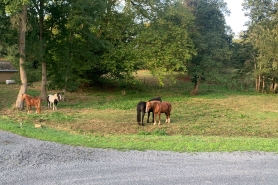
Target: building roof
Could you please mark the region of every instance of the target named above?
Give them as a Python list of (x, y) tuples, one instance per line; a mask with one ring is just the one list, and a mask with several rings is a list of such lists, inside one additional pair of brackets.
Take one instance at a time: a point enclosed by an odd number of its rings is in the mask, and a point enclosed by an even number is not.
[(9, 62), (3, 59), (0, 59), (0, 72), (17, 72), (16, 68)]

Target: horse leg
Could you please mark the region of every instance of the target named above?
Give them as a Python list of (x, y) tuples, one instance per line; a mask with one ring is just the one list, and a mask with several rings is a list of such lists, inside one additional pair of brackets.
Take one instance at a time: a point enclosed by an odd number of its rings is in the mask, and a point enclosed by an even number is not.
[(39, 108), (39, 106), (37, 105), (35, 105), (36, 110), (36, 114), (39, 114), (40, 113)]
[(139, 110), (137, 110), (137, 122), (139, 126), (141, 122), (140, 117), (141, 119), (141, 111)]
[(27, 113), (29, 114), (31, 109), (31, 105), (27, 105)]
[(166, 117), (165, 123), (168, 123), (168, 115), (169, 114), (165, 113)]
[(156, 125), (156, 115), (158, 114), (154, 113), (154, 124), (152, 125)]
[(39, 114), (41, 113), (41, 111), (40, 107), (37, 107), (36, 109), (36, 113)]
[(54, 101), (54, 109), (57, 110), (57, 108), (58, 100), (56, 98)]
[(148, 111), (148, 115), (147, 122), (148, 124), (149, 122), (150, 111)]
[(158, 113), (158, 117), (159, 121), (158, 120), (158, 125), (161, 125), (160, 119), (161, 115), (161, 113)]
[(141, 125), (144, 126), (144, 122), (143, 124), (144, 120), (145, 111), (142, 111), (142, 114)]

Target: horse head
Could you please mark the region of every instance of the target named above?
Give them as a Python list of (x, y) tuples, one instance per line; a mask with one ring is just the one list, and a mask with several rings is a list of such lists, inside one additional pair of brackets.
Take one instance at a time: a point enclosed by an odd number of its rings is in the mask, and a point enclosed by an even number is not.
[(63, 100), (62, 99), (61, 93), (58, 93), (54, 94), (54, 99), (57, 99), (59, 101)]
[(61, 93), (57, 93), (58, 97), (58, 101), (61, 101), (62, 99)]
[(153, 110), (154, 103), (158, 101), (147, 101), (146, 104), (146, 110), (145, 111), (146, 113), (150, 111), (151, 110)]
[(22, 94), (22, 98), (21, 98), (23, 102), (26, 98), (27, 97), (29, 96), (26, 94)]

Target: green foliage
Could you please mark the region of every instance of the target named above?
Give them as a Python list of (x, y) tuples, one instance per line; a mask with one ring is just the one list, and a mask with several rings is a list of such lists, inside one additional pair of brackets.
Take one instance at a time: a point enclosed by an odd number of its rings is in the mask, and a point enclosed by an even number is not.
[(197, 51), (197, 55), (193, 58), (189, 67), (189, 73), (192, 77), (196, 76), (211, 83), (217, 83), (221, 82), (223, 78), (227, 73), (226, 69), (228, 68), (227, 63), (229, 61), (230, 55), (229, 44), (230, 46), (232, 37), (226, 33), (226, 29), (224, 15), (227, 11), (226, 4), (223, 0), (211, 1), (198, 0), (194, 3), (189, 5), (192, 9), (193, 14), (196, 18), (195, 20), (195, 24), (194, 43), (196, 47)]
[[(10, 19), (12, 17), (7, 16), (7, 15), (5, 10), (7, 6), (2, 0), (0, 3), (0, 43), (0, 58), (4, 57), (4, 56), (8, 55), (9, 51), (7, 51), (11, 48), (16, 47), (15, 45), (18, 41), (17, 37), (17, 33), (12, 26)], [(14, 56), (19, 52), (17, 51)]]
[(135, 40), (136, 46), (136, 50), (141, 58), (138, 62), (141, 62), (141, 65), (138, 63), (138, 67), (150, 69), (153, 74), (158, 77), (161, 85), (163, 85), (163, 79), (165, 78), (165, 74), (170, 73), (174, 71), (186, 71), (186, 67), (187, 63), (192, 57), (195, 53), (194, 45), (190, 36), (190, 30), (193, 25), (193, 17), (191, 13), (186, 9), (184, 5), (177, 1), (171, 3), (166, 1), (156, 6), (162, 9), (154, 9), (157, 15), (151, 21), (147, 22), (142, 22), (143, 28), (139, 35)]
[(247, 14), (251, 21), (249, 27), (247, 34), (247, 38), (248, 40), (256, 50), (256, 55), (253, 55), (252, 58), (254, 62), (254, 68), (253, 73), (256, 79), (256, 92), (270, 92), (274, 93), (278, 91), (277, 90), (276, 85), (278, 80), (277, 69), (277, 54), (276, 50), (277, 46), (277, 34), (278, 36), (277, 28), (278, 30), (277, 23), (278, 19), (277, 14), (277, 5), (278, 5), (276, 1), (268, 0), (264, 1), (250, 0), (249, 1), (245, 0), (243, 5), (244, 5), (245, 10), (249, 10), (248, 14)]
[(165, 130), (166, 129), (155, 129), (152, 134), (158, 136), (163, 136), (167, 135), (167, 134)]
[(22, 5), (25, 5), (29, 3), (29, 0), (3, 0), (2, 2), (6, 4), (5, 11), (10, 14), (18, 13), (19, 10), (21, 10)]
[(167, 136), (166, 130), (163, 128), (161, 129), (156, 129), (152, 132), (148, 132), (143, 130), (140, 130), (138, 133), (138, 135), (143, 135), (147, 136), (151, 135), (156, 136)]
[[(28, 21), (26, 36), (26, 66), (28, 81), (31, 82), (39, 80), (41, 62), (46, 62), (47, 66), (48, 89), (62, 89), (72, 92), (77, 91), (80, 86), (86, 84), (93, 86), (105, 87), (107, 81), (117, 84), (135, 84), (133, 73), (141, 69), (149, 69), (158, 79), (162, 87), (166, 78), (171, 79), (173, 84), (177, 81), (172, 77), (174, 72), (188, 73), (192, 77), (197, 77), (196, 82), (201, 79), (210, 83), (221, 84), (231, 82), (229, 86), (240, 88), (247, 84), (251, 84), (254, 74), (266, 74), (269, 82), (274, 82), (277, 76), (275, 55), (276, 40), (270, 38), (276, 38), (275, 10), (270, 1), (246, 1), (245, 8), (252, 9), (250, 16), (257, 17), (260, 25), (267, 26), (260, 30), (253, 25), (254, 29), (250, 38), (257, 38), (249, 43), (253, 44), (252, 52), (247, 51), (250, 46), (232, 44), (232, 36), (229, 29), (225, 23), (224, 15), (228, 13), (226, 3), (222, 0), (211, 1), (201, 0), (176, 0), (154, 1), (142, 0), (126, 1), (124, 4), (120, 1), (79, 0), (75, 1), (44, 1), (43, 7), (38, 7), (40, 0), (29, 1), (15, 0), (5, 0), (0, 3), (0, 57), (13, 58), (12, 63), (17, 64), (18, 52), (11, 52), (9, 48), (16, 48), (18, 43), (18, 27), (20, 20), (19, 14), (22, 4), (27, 3), (28, 9)], [(254, 70), (250, 67), (255, 58), (256, 53), (253, 48), (257, 49), (261, 53), (255, 60), (266, 67), (262, 70)], [(43, 16), (43, 30), (41, 30), (38, 13)], [(38, 60), (38, 69), (33, 69), (32, 64)], [(265, 32), (258, 36), (259, 31)], [(266, 55), (266, 51), (271, 51)]]

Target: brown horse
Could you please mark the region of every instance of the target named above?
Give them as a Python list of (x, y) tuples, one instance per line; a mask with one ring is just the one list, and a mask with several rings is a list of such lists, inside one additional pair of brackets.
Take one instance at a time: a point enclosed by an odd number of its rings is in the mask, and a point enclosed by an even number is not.
[(170, 123), (170, 115), (172, 107), (170, 103), (168, 102), (153, 101), (150, 101), (146, 102), (146, 112), (147, 112), (151, 109), (153, 110), (154, 116), (154, 125), (156, 125), (156, 116), (158, 113), (158, 121), (159, 119), (158, 125), (162, 124), (160, 123), (160, 119), (161, 113), (165, 113), (166, 117), (166, 121), (164, 122), (169, 123)]
[(22, 94), (22, 101), (24, 101), (25, 100), (28, 112), (29, 113), (30, 113), (31, 107), (32, 106), (34, 106), (36, 109), (36, 113), (39, 114), (41, 113), (41, 103), (42, 99), (38, 97), (33, 97), (27, 94)]

